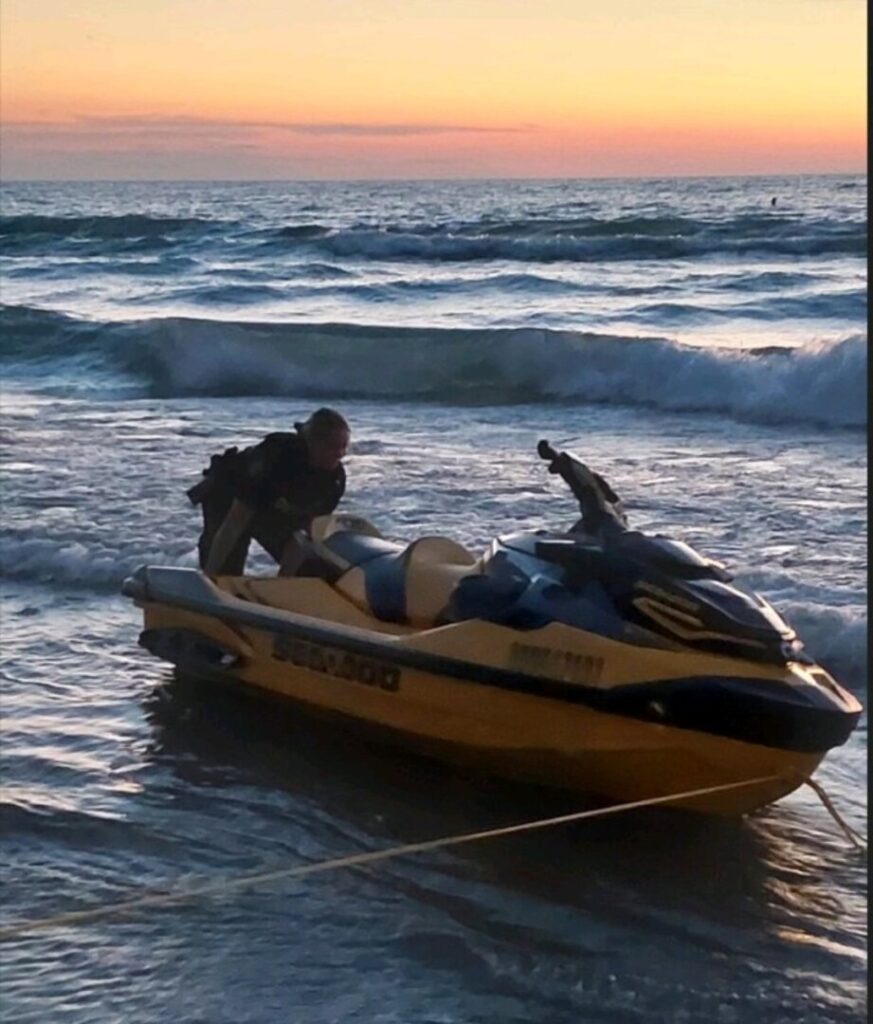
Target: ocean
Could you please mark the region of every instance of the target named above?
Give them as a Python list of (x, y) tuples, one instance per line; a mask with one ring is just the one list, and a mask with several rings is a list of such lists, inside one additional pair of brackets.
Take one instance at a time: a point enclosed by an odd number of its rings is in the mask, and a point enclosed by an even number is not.
[[(140, 613), (118, 594), (122, 578), (141, 563), (195, 565), (199, 520), (183, 495), (213, 452), (286, 428), (322, 403), (339, 407), (354, 428), (344, 508), (367, 516), (392, 538), (442, 533), (480, 550), (496, 534), (573, 522), (574, 502), (534, 453), (540, 437), (576, 453), (620, 493), (632, 526), (689, 541), (771, 600), (822, 663), (866, 702), (866, 177), (830, 177), (343, 183), (6, 183), (0, 190), (3, 517), (1, 530), (3, 924), (117, 901), (131, 896), (576, 810), (574, 798), (531, 791), (377, 747), (335, 725), (179, 680), (137, 647)], [(113, 1022), (454, 1024), (600, 1022), (858, 1022), (866, 1006), (866, 867), (807, 790), (738, 823), (654, 810), (467, 846), (18, 938), (0, 947), (3, 1018), (11, 1022)], [(851, 825), (866, 832), (866, 714), (848, 743), (830, 754), (817, 775)], [(253, 551), (252, 568), (271, 571), (269, 558)]]

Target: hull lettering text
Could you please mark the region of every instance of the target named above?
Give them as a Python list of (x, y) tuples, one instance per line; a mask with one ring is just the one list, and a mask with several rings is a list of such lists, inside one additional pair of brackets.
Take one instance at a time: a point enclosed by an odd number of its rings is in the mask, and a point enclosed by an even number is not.
[(286, 635), (275, 636), (273, 647), (273, 655), (277, 660), (287, 662), (296, 666), (333, 677), (392, 692), (399, 690), (401, 674), (397, 667), (359, 655), (315, 644)]

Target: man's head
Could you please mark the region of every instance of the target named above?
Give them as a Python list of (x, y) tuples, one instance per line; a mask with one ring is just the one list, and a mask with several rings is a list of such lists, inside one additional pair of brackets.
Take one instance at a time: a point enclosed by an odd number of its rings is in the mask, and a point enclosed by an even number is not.
[(350, 428), (344, 417), (333, 409), (323, 407), (314, 412), (301, 427), (301, 432), (306, 440), (310, 464), (317, 469), (334, 470), (346, 454), (350, 438)]

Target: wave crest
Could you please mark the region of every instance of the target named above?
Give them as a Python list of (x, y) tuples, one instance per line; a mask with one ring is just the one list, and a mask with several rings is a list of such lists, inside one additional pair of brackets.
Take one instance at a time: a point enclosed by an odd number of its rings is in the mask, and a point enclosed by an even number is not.
[(867, 339), (857, 335), (795, 349), (744, 350), (693, 348), (660, 337), (636, 337), (543, 329), (442, 329), (345, 324), (261, 323), (171, 318), (100, 324), (24, 307), (3, 307), (0, 322), (4, 335), (4, 362), (24, 368), (32, 361), (81, 364), (75, 387), (106, 387), (106, 374), (137, 384), (143, 393), (166, 397), (196, 394), (216, 396), (277, 395), (320, 398), (382, 398), (488, 404), (553, 401), (626, 405), (680, 412), (717, 413), (755, 422), (827, 427), (862, 428), (866, 423)]

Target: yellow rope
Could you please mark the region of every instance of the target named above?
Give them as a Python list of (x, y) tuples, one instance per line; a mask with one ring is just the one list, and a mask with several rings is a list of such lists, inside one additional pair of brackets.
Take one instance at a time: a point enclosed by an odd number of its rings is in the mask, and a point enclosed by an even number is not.
[(625, 803), (487, 830), (413, 843), (382, 850), (346, 856), (316, 863), (276, 869), (224, 880), (197, 888), (165, 893), (154, 893), (123, 901), (80, 911), (67, 912), (40, 919), (16, 922), (0, 930), (0, 941), (8, 941), (27, 933), (50, 928), (79, 925), (149, 907), (172, 904), (202, 897), (207, 897), (287, 878), (297, 878), (342, 868), (369, 864), (399, 856), (450, 847), (481, 840), (541, 829), (571, 822), (603, 816), (777, 781), (780, 775), (762, 777)]

